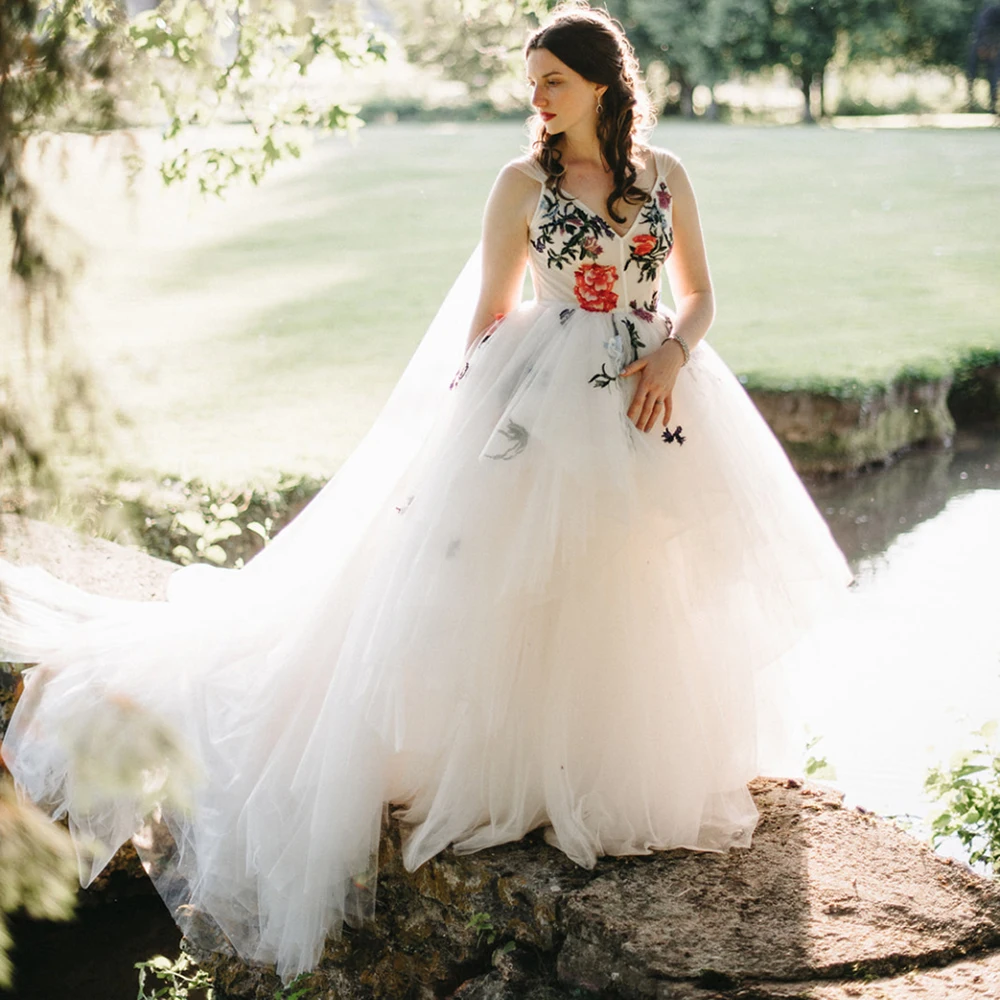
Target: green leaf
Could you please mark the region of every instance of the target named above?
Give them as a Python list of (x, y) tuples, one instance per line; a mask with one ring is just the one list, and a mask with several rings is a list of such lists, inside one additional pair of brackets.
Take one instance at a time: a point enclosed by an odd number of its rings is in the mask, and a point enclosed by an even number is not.
[(203, 558), (217, 565), (222, 566), (228, 561), (228, 554), (221, 546), (213, 544), (207, 547), (202, 554)]
[(190, 549), (186, 546), (178, 545), (171, 550), (171, 555), (174, 560), (184, 565), (188, 565), (194, 560), (194, 556)]
[(238, 536), (242, 534), (242, 530), (238, 524), (233, 521), (228, 520), (208, 525), (204, 535), (206, 541), (210, 543), (214, 543)]
[(178, 513), (175, 517), (175, 523), (190, 533), (196, 535), (200, 536), (204, 534), (207, 528), (207, 524), (204, 518), (200, 512), (196, 510), (188, 510)]

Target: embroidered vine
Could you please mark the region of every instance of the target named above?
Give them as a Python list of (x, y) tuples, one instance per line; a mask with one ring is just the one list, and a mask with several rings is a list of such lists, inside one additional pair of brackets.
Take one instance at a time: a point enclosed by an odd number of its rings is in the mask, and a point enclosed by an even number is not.
[(629, 342), (633, 353), (632, 362), (638, 359), (638, 353), (640, 348), (644, 348), (646, 345), (640, 338), (636, 325), (630, 318), (623, 318), (622, 322), (628, 332)]
[[(602, 345), (608, 353), (612, 371), (608, 370), (607, 363), (602, 364), (600, 371), (588, 379), (588, 383), (598, 388), (605, 388), (618, 378), (626, 366), (624, 342), (618, 327), (618, 317), (612, 317), (613, 333), (612, 337)], [(631, 319), (625, 317), (620, 319), (627, 333), (631, 356), (630, 363), (638, 359), (640, 348), (644, 348), (645, 344), (640, 337), (637, 326)]]
[(486, 458), (502, 460), (508, 460), (518, 455), (526, 448), (528, 441), (528, 433), (527, 429), (510, 418), (505, 427), (496, 432), (511, 442), (506, 449), (498, 453), (485, 455)]
[(659, 301), (659, 293), (657, 289), (654, 289), (651, 297), (647, 302), (639, 303), (634, 299), (630, 300), (629, 306), (634, 315), (647, 322), (651, 322), (655, 320)]
[(629, 256), (623, 270), (627, 271), (630, 265), (635, 264), (643, 281), (658, 281), (660, 268), (669, 255), (673, 245), (673, 231), (657, 204), (649, 200), (640, 213), (639, 220), (646, 225), (649, 231), (639, 233), (631, 238)]
[(603, 388), (609, 385), (619, 377), (617, 372), (613, 374), (606, 371), (606, 366), (602, 363), (600, 372), (592, 376), (588, 382), (598, 388)]
[[(562, 200), (547, 192), (542, 197), (542, 221), (538, 227), (539, 234), (531, 243), (539, 254), (545, 254), (547, 267), (561, 270), (566, 266), (588, 258), (595, 260), (604, 251), (599, 242), (600, 238), (612, 238), (615, 234), (603, 219), (584, 210), (576, 203)], [(567, 238), (557, 241), (556, 236)]]

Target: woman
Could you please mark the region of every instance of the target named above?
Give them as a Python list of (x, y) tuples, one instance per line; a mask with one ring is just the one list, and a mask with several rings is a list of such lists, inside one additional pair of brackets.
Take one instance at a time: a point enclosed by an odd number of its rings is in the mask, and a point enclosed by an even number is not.
[[(0, 564), (10, 603), (0, 620), (0, 643), (33, 668), (4, 746), (5, 758), (26, 793), (107, 846), (91, 865), (92, 876), (130, 835), (180, 922), (193, 915), (216, 926), (248, 960), (275, 961), (285, 979), (316, 964), (326, 936), (369, 915), (384, 803), (404, 824), (404, 862), (411, 871), (447, 846), (464, 853), (516, 839), (542, 825), (547, 841), (587, 868), (602, 854), (623, 855), (677, 847), (718, 851), (749, 846), (757, 814), (745, 784), (758, 773), (759, 685), (851, 579), (842, 556), (779, 446), (740, 386), (703, 339), (715, 308), (695, 201), (685, 170), (672, 154), (640, 143), (646, 116), (634, 57), (619, 27), (599, 10), (564, 8), (527, 41), (526, 65), (538, 118), (534, 150), (501, 171), (486, 208), (477, 301), (464, 301), (477, 264), (466, 269), (366, 440), (305, 512), (240, 572), (191, 567), (175, 573), (167, 603), (98, 600), (36, 573)], [(179, 737), (144, 750), (146, 784), (141, 796), (87, 778), (105, 743), (135, 718), (167, 725)], [(189, 811), (165, 803), (164, 786), (186, 761), (202, 776)], [(657, 301), (664, 266), (677, 307), (674, 314)], [(530, 266), (536, 297), (519, 303), (525, 265)], [(455, 344), (469, 330), (465, 359)]]

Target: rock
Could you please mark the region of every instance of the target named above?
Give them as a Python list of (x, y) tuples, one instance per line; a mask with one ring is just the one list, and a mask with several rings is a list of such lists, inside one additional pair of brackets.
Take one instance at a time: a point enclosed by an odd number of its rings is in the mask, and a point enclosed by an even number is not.
[(886, 388), (865, 390), (863, 396), (841, 396), (812, 390), (774, 390), (752, 389), (749, 394), (783, 446), (798, 471), (802, 473), (820, 472), (825, 473), (854, 471), (874, 463), (884, 462), (900, 450), (917, 444), (950, 442), (955, 430), (955, 421), (948, 408), (948, 395), (953, 380), (949, 377), (932, 380), (898, 379)]
[[(762, 815), (751, 849), (722, 855), (678, 850), (636, 858), (601, 858), (594, 871), (580, 869), (534, 832), (520, 842), (465, 856), (446, 851), (409, 874), (399, 864), (399, 829), (391, 821), (385, 828), (375, 924), (329, 943), (319, 968), (299, 983), (313, 995), (346, 1000), (455, 996), (456, 1000), (559, 1000), (574, 997), (654, 998), (658, 1000), (808, 998), (996, 997), (1000, 959), (1000, 886), (940, 856), (893, 824), (864, 811), (843, 809), (840, 793), (794, 781), (759, 779), (750, 786)], [(215, 973), (218, 1000), (272, 997), (279, 984), (270, 969), (248, 966), (232, 956), (194, 952)]]
[[(385, 818), (375, 921), (329, 942), (319, 967), (296, 985), (326, 1000), (405, 1000), (453, 996), (462, 1000), (563, 1000), (600, 997), (664, 1000), (886, 1000), (1000, 997), (1000, 886), (932, 852), (893, 824), (864, 811), (843, 809), (841, 796), (827, 788), (763, 778), (750, 786), (762, 816), (751, 849), (722, 855), (678, 850), (634, 858), (602, 858), (592, 871), (577, 866), (534, 831), (519, 842), (461, 857), (447, 850), (411, 874), (402, 868), (399, 824)], [(86, 540), (53, 526), (13, 523), (2, 521), (4, 556), (44, 566), (59, 575), (101, 593), (154, 598), (162, 595), (173, 566), (98, 540)], [(190, 940), (185, 946), (215, 975), (217, 1000), (272, 1000), (281, 986), (272, 968), (244, 963), (231, 953), (202, 951)], [(121, 894), (142, 872), (132, 851), (123, 850), (103, 878), (110, 893)]]
[[(177, 568), (174, 564), (151, 557), (142, 552), (101, 539), (87, 537), (62, 527), (7, 514), (0, 516), (0, 556), (13, 563), (38, 566), (65, 581), (100, 595), (144, 600), (165, 598), (167, 579)], [(0, 662), (0, 739), (4, 732), (19, 691), (18, 672), (11, 665)]]
[(9, 514), (0, 515), (0, 556), (13, 563), (37, 566), (70, 583), (96, 594), (141, 600), (164, 599), (166, 594), (167, 579), (178, 567), (174, 564), (100, 538), (91, 538), (62, 527)]

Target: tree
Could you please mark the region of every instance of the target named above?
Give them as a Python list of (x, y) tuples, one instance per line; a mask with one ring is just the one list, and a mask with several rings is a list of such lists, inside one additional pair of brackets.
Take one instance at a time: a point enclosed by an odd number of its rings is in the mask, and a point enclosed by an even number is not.
[(895, 0), (893, 11), (901, 30), (897, 43), (897, 53), (906, 62), (912, 65), (958, 71), (966, 69), (977, 12), (982, 5), (981, 0)]
[(709, 0), (619, 0), (608, 7), (618, 17), (633, 37), (641, 35), (644, 44), (637, 48), (637, 54), (648, 63), (651, 56), (666, 65), (671, 81), (680, 87), (679, 105), (681, 113), (689, 117), (693, 115), (693, 90), (699, 84), (713, 86), (723, 75), (722, 65), (709, 40), (708, 17)]
[(662, 61), (667, 67), (671, 80), (680, 86), (680, 111), (689, 117), (693, 114), (693, 90), (699, 83), (710, 87), (736, 73), (760, 69), (768, 53), (769, 12), (766, 0), (614, 0), (608, 8), (625, 26), (640, 58), (646, 64), (654, 60)]
[(827, 0), (821, 3), (810, 0), (772, 0), (772, 13), (769, 62), (787, 67), (797, 79), (804, 100), (803, 121), (813, 122), (811, 102), (814, 85), (820, 84), (820, 114), (824, 114), (822, 85), (827, 65), (833, 57), (840, 34), (850, 28), (857, 4), (852, 0)]
[[(127, 125), (125, 106), (133, 117), (158, 116), (167, 120), (163, 135), (181, 147), (166, 154), (159, 168), (166, 183), (192, 177), (204, 192), (220, 194), (233, 179), (244, 175), (256, 184), (278, 160), (301, 153), (294, 129), (340, 130), (358, 121), (349, 109), (296, 85), (321, 63), (358, 65), (385, 55), (381, 40), (359, 20), (356, 6), (346, 1), (311, 5), (300, 0), (166, 0), (130, 21), (120, 0), (4, 0), (0, 5), (0, 247), (8, 265), (0, 275), (0, 292), (21, 307), (0, 317), (0, 482), (6, 486), (42, 483), (47, 473), (46, 454), (55, 448), (98, 439), (97, 415), (101, 412), (80, 357), (71, 352), (63, 309), (68, 281), (81, 262), (59, 242), (57, 225), (48, 218), (24, 168), (26, 145), (37, 132), (70, 129), (103, 133)], [(247, 123), (250, 141), (194, 150), (182, 142), (189, 127), (209, 124), (220, 115)]]
[(124, 20), (116, 6), (68, 2), (43, 7), (39, 0), (6, 0), (0, 7), (0, 247), (6, 258), (8, 276), (0, 272), (0, 287), (9, 306), (0, 313), (0, 481), (8, 498), (13, 488), (49, 482), (48, 454), (56, 446), (77, 440), (94, 430), (93, 421), (99, 410), (83, 365), (69, 349), (60, 324), (67, 283), (74, 263), (52, 238), (55, 230), (23, 168), (29, 136), (46, 128), (75, 126), (101, 130), (116, 125)]
[(864, 22), (854, 26), (851, 33), (852, 51), (856, 57), (864, 59), (889, 59), (902, 66), (939, 68), (948, 71), (960, 71), (966, 67), (977, 12), (982, 0), (885, 0)]
[(388, 0), (388, 7), (393, 16), (402, 46), (411, 64), (440, 71), (446, 78), (464, 83), (472, 100), (500, 105), (508, 103), (523, 78), (521, 51), (529, 31), (536, 27), (552, 3), (547, 0), (502, 0), (493, 4), (480, 0)]
[[(126, 126), (125, 104), (167, 117), (166, 136), (178, 140), (190, 126), (208, 123), (216, 113), (237, 114), (249, 125), (253, 139), (238, 146), (171, 152), (159, 167), (165, 182), (193, 177), (204, 192), (221, 193), (235, 177), (246, 176), (256, 183), (277, 160), (300, 153), (296, 142), (285, 134), (289, 127), (344, 128), (354, 119), (350, 110), (327, 100), (317, 101), (290, 85), (324, 59), (355, 64), (381, 55), (381, 42), (359, 22), (354, 5), (325, 3), (315, 13), (305, 4), (282, 0), (170, 0), (130, 21), (120, 0), (0, 0), (0, 407), (0, 498), (9, 506), (22, 489), (55, 489), (51, 457), (64, 449), (93, 448), (100, 435), (101, 408), (84, 360), (70, 349), (66, 292), (81, 263), (60, 238), (60, 231), (28, 177), (25, 164), (28, 145), (39, 132), (70, 129), (102, 132)], [(30, 806), (18, 802), (9, 781), (0, 776), (0, 987), (10, 981), (5, 914), (23, 907), (33, 917), (68, 918), (75, 902), (76, 859), (67, 835)], [(182, 752), (170, 732), (136, 709), (129, 760), (101, 760), (102, 750), (123, 744), (94, 735), (85, 750), (91, 773), (120, 776), (126, 793), (141, 794), (148, 770)], [(178, 798), (184, 788), (165, 789), (164, 798)]]

